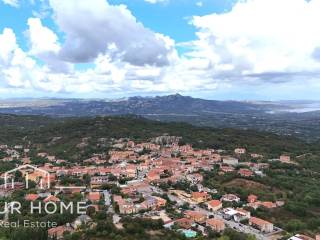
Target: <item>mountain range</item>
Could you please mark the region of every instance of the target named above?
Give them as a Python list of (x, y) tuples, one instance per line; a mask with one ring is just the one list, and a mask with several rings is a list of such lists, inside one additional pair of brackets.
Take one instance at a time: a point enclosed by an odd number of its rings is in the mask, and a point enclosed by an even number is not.
[(175, 95), (148, 97), (132, 97), (125, 99), (22, 99), (0, 100), (0, 113), (6, 114), (27, 115), (38, 115), (56, 117), (81, 117), (86, 116), (93, 117), (98, 116), (131, 115), (138, 115), (149, 119), (163, 121), (187, 122), (194, 125), (221, 128), (252, 129), (272, 132), (281, 135), (292, 135), (310, 141), (316, 141), (320, 139), (320, 102), (314, 101), (226, 101), (208, 100), (175, 94)]

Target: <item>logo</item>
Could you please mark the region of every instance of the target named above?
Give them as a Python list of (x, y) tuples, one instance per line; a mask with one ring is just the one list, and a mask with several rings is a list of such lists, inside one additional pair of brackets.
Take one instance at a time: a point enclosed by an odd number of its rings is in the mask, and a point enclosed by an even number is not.
[(32, 181), (36, 182), (39, 188), (42, 189), (50, 189), (50, 173), (47, 171), (37, 167), (27, 164), (26, 165), (22, 165), (9, 171), (5, 172), (4, 177), (4, 188), (7, 189), (15, 189), (16, 182), (15, 181), (15, 173), (19, 171), (20, 172), (21, 172), (25, 180), (25, 188), (28, 189), (29, 187), (29, 180)]
[[(67, 213), (80, 215), (82, 214), (86, 214), (86, 201), (80, 201), (76, 202), (70, 201), (64, 202), (54, 195), (52, 195), (53, 190), (50, 182), (51, 180), (49, 172), (43, 169), (27, 164), (25, 164), (4, 173), (4, 183), (1, 187), (10, 193), (13, 190), (25, 188), (26, 189), (37, 187), (36, 188), (46, 191), (41, 191), (41, 196), (39, 193), (40, 201), (29, 201), (29, 206), (18, 201), (4, 202), (4, 206), (0, 210), (0, 214), (4, 214), (4, 220), (0, 222), (0, 227), (7, 227), (20, 226), (19, 222), (9, 222), (9, 214), (22, 214), (23, 210), (29, 209), (30, 214), (42, 214), (44, 213), (49, 215), (58, 213), (63, 214)], [(60, 191), (54, 191), (56, 195), (61, 192), (62, 189), (70, 189), (75, 188), (79, 189), (87, 188), (84, 186), (55, 186), (55, 189), (59, 189)], [(37, 224), (42, 226), (43, 222), (36, 221), (29, 224), (26, 219), (23, 224), (24, 227), (33, 227)], [(50, 221), (49, 222), (44, 224), (48, 229)], [(30, 182), (34, 182), (31, 186)], [(35, 182), (36, 186), (33, 186)]]
[[(29, 181), (32, 181), (36, 183), (38, 188), (43, 189), (50, 189), (51, 186), (50, 181), (50, 173), (47, 171), (29, 164), (25, 164), (4, 173), (4, 188), (7, 189), (16, 189), (17, 186), (21, 184), (20, 182), (16, 182), (15, 179), (15, 173), (17, 172), (21, 172), (23, 177), (24, 177), (25, 183), (25, 189), (29, 189)], [(85, 186), (64, 186), (58, 185), (54, 188), (60, 190), (67, 189), (84, 189), (87, 187)]]

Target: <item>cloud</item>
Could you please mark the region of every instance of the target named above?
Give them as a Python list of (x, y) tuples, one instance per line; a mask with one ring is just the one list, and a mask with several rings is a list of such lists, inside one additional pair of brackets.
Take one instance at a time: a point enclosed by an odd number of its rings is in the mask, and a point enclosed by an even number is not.
[(167, 2), (170, 0), (146, 0), (144, 1), (152, 4)]
[[(320, 0), (243, 0), (236, 3), (230, 11), (226, 12), (193, 17), (190, 23), (195, 27), (196, 39), (185, 43), (176, 43), (169, 37), (146, 28), (132, 14), (125, 5), (112, 5), (104, 0), (80, 1), (71, 0), (50, 0), (49, 4), (52, 8), (54, 20), (60, 32), (53, 32), (40, 18), (28, 18), (26, 35), (29, 41), (29, 50), (23, 50), (17, 42), (15, 34), (12, 29), (7, 28), (0, 32), (0, 89), (7, 88), (21, 89), (68, 94), (110, 94), (133, 95), (180, 92), (187, 93), (224, 93), (231, 92), (243, 96), (252, 92), (254, 96), (266, 95), (276, 88), (291, 98), (292, 90), (304, 85), (304, 89), (320, 90), (319, 80), (320, 76), (320, 30), (317, 25), (320, 20)], [(183, 48), (179, 56), (176, 50), (177, 46)], [(86, 63), (79, 67), (77, 63)], [(281, 92), (273, 95), (282, 96)], [(290, 91), (284, 90), (287, 85)]]
[(2, 0), (3, 3), (7, 5), (9, 5), (13, 7), (19, 7), (19, 1), (17, 0)]
[(28, 29), (28, 34), (30, 41), (31, 45), (31, 49), (30, 51), (31, 53), (36, 55), (47, 52), (52, 52), (57, 53), (60, 49), (60, 47), (58, 43), (58, 38), (56, 34), (53, 31), (48, 28), (43, 26), (41, 20), (37, 18), (29, 18), (28, 21), (29, 31)]
[(37, 18), (28, 18), (28, 24), (29, 28), (27, 32), (29, 39), (31, 49), (30, 49), (29, 53), (33, 56), (35, 56), (43, 61), (47, 64), (48, 68), (55, 72), (66, 72), (64, 73), (70, 72), (72, 68), (72, 64), (66, 62), (60, 59), (58, 55), (61, 48), (58, 39), (57, 35), (51, 30), (47, 27), (43, 26), (41, 20)]
[(29, 86), (28, 80), (25, 80), (25, 75), (28, 74), (28, 70), (32, 69), (36, 63), (32, 59), (27, 57), (25, 53), (21, 50), (16, 42), (16, 37), (12, 29), (6, 27), (0, 35), (0, 77), (2, 80), (0, 84), (6, 87), (20, 87), (25, 88)]
[(196, 6), (201, 7), (203, 6), (203, 2), (201, 1), (197, 1), (196, 4)]
[(172, 51), (172, 47), (168, 46), (162, 36), (153, 32), (149, 29), (145, 28), (131, 13), (124, 5), (110, 5), (107, 1), (103, 0), (82, 1), (74, 0), (63, 1), (59, 0), (50, 0), (50, 4), (53, 9), (55, 16), (55, 20), (61, 31), (65, 33), (66, 39), (62, 46), (60, 53), (61, 58), (67, 61), (78, 63), (89, 62), (93, 60), (100, 54), (108, 53), (112, 59), (120, 59), (131, 64), (139, 66), (148, 65), (164, 66), (169, 64), (168, 54)]
[(213, 69), (212, 73), (213, 77), (225, 76), (225, 78), (229, 78), (236, 77), (240, 80), (248, 81), (248, 75), (254, 75), (258, 80), (261, 73), (261, 80), (268, 81), (267, 73), (280, 73), (276, 76), (283, 76), (282, 80), (290, 81), (290, 76), (286, 73), (306, 72), (309, 77), (310, 72), (318, 72), (320, 68), (319, 62), (316, 61), (317, 55), (317, 50), (320, 44), (320, 30), (317, 23), (320, 22), (320, 0), (314, 0), (307, 1), (303, 0), (247, 0), (245, 1), (240, 1), (234, 6), (230, 12), (219, 14), (212, 14), (204, 16), (195, 16), (191, 22), (197, 29), (197, 33), (198, 39), (191, 44), (193, 50), (187, 54), (192, 57), (201, 57), (210, 60)]
[(318, 61), (320, 61), (320, 47), (316, 47), (318, 48), (315, 48), (312, 55), (314, 58), (315, 59)]
[(11, 59), (12, 51), (17, 47), (15, 34), (14, 34), (13, 30), (9, 28), (5, 28), (0, 36), (0, 63), (2, 63), (4, 65), (8, 64), (10, 57)]

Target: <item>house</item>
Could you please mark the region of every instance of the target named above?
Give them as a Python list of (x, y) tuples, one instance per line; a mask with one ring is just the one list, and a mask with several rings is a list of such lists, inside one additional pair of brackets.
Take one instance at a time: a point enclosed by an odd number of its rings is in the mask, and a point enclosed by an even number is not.
[(92, 202), (96, 202), (100, 201), (100, 192), (89, 192), (87, 196), (87, 200), (91, 201)]
[(222, 208), (222, 202), (218, 200), (212, 200), (208, 202), (207, 203), (207, 208), (211, 211), (217, 211)]
[(249, 220), (249, 225), (254, 227), (261, 231), (262, 232), (269, 233), (273, 231), (273, 224), (269, 222), (259, 218), (255, 217), (251, 217)]
[(224, 231), (225, 227), (225, 224), (223, 220), (216, 219), (212, 218), (213, 219), (208, 219), (206, 222), (206, 226), (210, 227), (213, 231), (217, 232), (221, 232)]
[(198, 173), (193, 173), (195, 174), (190, 174), (186, 176), (186, 179), (192, 183), (195, 184), (199, 183), (203, 181), (203, 177), (202, 175)]
[(39, 197), (39, 195), (37, 194), (26, 194), (25, 199), (27, 201), (36, 201)]
[(288, 239), (289, 240), (314, 240), (314, 238), (309, 237), (305, 235), (300, 234), (296, 234), (296, 235)]
[(246, 153), (246, 149), (244, 148), (237, 148), (234, 150), (235, 154), (245, 154)]
[(257, 201), (258, 197), (256, 195), (250, 194), (247, 198), (247, 202), (249, 203), (253, 203)]
[(277, 207), (281, 207), (285, 205), (285, 201), (279, 200), (277, 201), (275, 202), (277, 203), (275, 203)]
[(81, 225), (87, 225), (92, 222), (92, 220), (89, 216), (84, 214), (85, 215), (81, 215), (75, 219), (75, 220), (72, 224), (72, 225), (74, 229), (79, 229), (77, 228), (81, 227)]
[[(30, 180), (36, 182), (40, 188), (47, 187), (49, 187), (48, 178), (48, 173), (43, 170), (34, 170), (33, 172), (29, 172), (29, 170), (22, 170), (23, 176), (27, 176), (28, 180)], [(50, 180), (50, 175), (49, 177), (49, 182)]]
[(223, 157), (223, 163), (225, 164), (235, 166), (233, 165), (238, 165), (238, 161), (239, 162), (237, 158), (229, 157)]
[(240, 202), (240, 199), (237, 195), (233, 194), (225, 194), (225, 196), (224, 194), (220, 200), (226, 202)]
[(222, 172), (229, 173), (235, 171), (235, 168), (231, 166), (221, 166), (220, 169)]
[(232, 220), (232, 219), (236, 222), (240, 222), (244, 220), (249, 219), (251, 217), (251, 213), (250, 212), (245, 210), (241, 208), (234, 209), (232, 208), (226, 208), (222, 210), (223, 214), (223, 218), (227, 220)]
[(215, 163), (217, 162), (221, 162), (221, 155), (216, 153), (215, 153), (210, 156), (212, 157), (211, 161)]
[(119, 205), (119, 212), (122, 214), (129, 214), (136, 213), (138, 210), (130, 199), (126, 199), (123, 201), (118, 203)]
[(260, 206), (262, 206), (269, 209), (276, 208), (277, 206), (275, 203), (267, 201), (263, 202), (260, 202)]
[[(136, 213), (139, 209), (134, 205), (132, 200), (130, 199), (123, 199), (122, 196), (117, 195), (113, 195), (113, 200), (119, 207), (119, 212), (122, 214), (129, 214)], [(147, 207), (141, 204), (140, 207), (140, 210), (142, 210), (142, 207)]]
[(158, 208), (163, 207), (166, 205), (167, 202), (168, 201), (160, 197), (154, 196), (153, 197), (155, 200), (156, 198), (156, 204)]
[(90, 182), (91, 188), (94, 188), (99, 187), (103, 185), (108, 183), (109, 181), (109, 177), (107, 176), (93, 176), (95, 177), (91, 177)]
[(251, 157), (256, 159), (259, 158), (263, 158), (263, 155), (255, 153), (251, 153), (250, 155)]
[(147, 179), (150, 181), (159, 180), (160, 178), (160, 174), (156, 171), (150, 171), (147, 175)]
[(241, 222), (241, 221), (249, 219), (251, 217), (251, 213), (249, 211), (245, 210), (242, 208), (238, 208), (236, 209), (237, 213), (233, 216), (234, 221), (237, 222)]
[(188, 210), (184, 212), (185, 217), (190, 219), (198, 223), (204, 223), (206, 221), (207, 217), (207, 215), (198, 211), (196, 211)]
[(186, 229), (188, 229), (192, 227), (193, 221), (191, 219), (187, 218), (181, 218), (177, 220), (176, 219), (175, 223), (178, 227)]
[(31, 159), (29, 157), (26, 157), (22, 158), (23, 165), (24, 164), (31, 164)]
[(60, 202), (60, 199), (55, 196), (51, 195), (48, 196), (42, 201), (46, 203), (49, 202)]
[(248, 169), (244, 168), (242, 168), (238, 170), (238, 174), (242, 176), (243, 177), (252, 177), (254, 175), (252, 171)]
[(142, 209), (154, 209), (152, 210), (156, 209), (157, 205), (157, 200), (151, 196), (150, 196), (145, 199), (146, 200), (141, 203)]
[(210, 195), (206, 192), (192, 192), (191, 196), (192, 200), (198, 203), (201, 203), (206, 201), (210, 199)]
[[(249, 203), (246, 205), (255, 209), (257, 209), (259, 207), (264, 207), (268, 209), (270, 209), (278, 207), (277, 203), (275, 203), (267, 201), (262, 202), (260, 201), (254, 201), (256, 202)], [(283, 200), (282, 203), (278, 203), (281, 205), (281, 204), (284, 205), (284, 204)]]
[(40, 157), (45, 158), (48, 154), (44, 152), (40, 152), (36, 154), (38, 155), (36, 156)]
[(73, 229), (72, 227), (63, 225), (64, 226), (59, 226), (54, 228), (48, 229), (48, 238), (51, 239), (63, 239), (64, 237), (64, 233), (69, 232), (71, 233), (75, 231)]
[(290, 163), (290, 159), (291, 160), (289, 155), (281, 155), (280, 157), (280, 161), (284, 163)]
[(229, 220), (233, 219), (233, 218), (237, 213), (238, 215), (238, 211), (234, 210), (236, 209), (230, 208), (224, 208), (222, 212), (223, 212), (223, 218), (227, 220)]

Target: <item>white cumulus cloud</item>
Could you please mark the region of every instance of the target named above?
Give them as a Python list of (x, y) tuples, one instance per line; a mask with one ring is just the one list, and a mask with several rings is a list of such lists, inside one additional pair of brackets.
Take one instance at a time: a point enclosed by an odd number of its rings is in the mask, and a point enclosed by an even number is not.
[[(280, 91), (273, 96), (289, 95), (303, 85), (305, 91), (320, 91), (320, 29), (317, 25), (320, 21), (320, 0), (242, 0), (235, 4), (230, 11), (193, 17), (190, 22), (196, 29), (196, 39), (185, 43), (177, 43), (169, 37), (152, 31), (137, 20), (125, 5), (111, 5), (105, 0), (82, 1), (78, 0), (49, 0), (52, 9), (55, 23), (62, 33), (58, 34), (51, 29), (39, 18), (28, 18), (26, 35), (29, 41), (29, 49), (22, 50), (12, 29), (6, 28), (0, 32), (0, 88), (33, 89), (40, 91), (79, 94), (109, 93), (128, 94), (184, 92), (188, 93), (205, 91), (210, 92), (239, 92), (267, 96), (275, 87)], [(77, 69), (77, 63), (85, 63), (86, 67)], [(179, 56), (176, 50), (177, 46), (183, 48)]]
[(144, 1), (152, 4), (167, 2), (170, 0), (146, 0)]
[(192, 23), (197, 29), (198, 40), (193, 42), (194, 51), (189, 54), (194, 57), (203, 57), (209, 59), (211, 62), (214, 75), (222, 77), (235, 77), (239, 79), (248, 80), (244, 77), (253, 77), (269, 81), (290, 81), (290, 74), (311, 74), (320, 70), (320, 66), (317, 60), (320, 42), (320, 28), (317, 26), (320, 21), (320, 0), (314, 0), (306, 1), (304, 0), (248, 0), (244, 1), (239, 1), (230, 12), (219, 14), (212, 14), (204, 16), (197, 16), (193, 18)]
[(19, 7), (19, 1), (17, 0), (2, 0), (3, 3), (9, 5), (13, 7)]
[[(92, 61), (100, 54), (110, 53), (111, 58), (116, 59), (120, 58), (124, 61), (134, 65), (154, 65), (161, 66), (169, 64), (168, 55), (172, 51), (161, 36), (144, 27), (142, 23), (138, 22), (125, 5), (110, 5), (106, 0), (94, 0), (88, 1), (70, 0), (66, 1), (56, 0), (50, 0), (50, 4), (54, 12), (56, 22), (61, 30), (65, 33), (66, 39), (60, 52), (61, 58), (75, 63)], [(111, 46), (113, 51), (109, 51)]]

